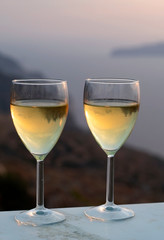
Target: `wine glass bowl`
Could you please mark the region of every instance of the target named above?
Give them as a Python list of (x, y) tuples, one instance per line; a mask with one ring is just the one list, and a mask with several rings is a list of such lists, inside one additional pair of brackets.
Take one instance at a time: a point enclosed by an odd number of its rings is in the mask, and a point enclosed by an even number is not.
[(12, 81), (10, 106), (12, 119), (17, 132), (23, 143), (36, 160), (37, 166), (37, 177), (36, 200), (36, 208), (31, 210), (22, 212), (15, 217), (17, 222), (20, 224), (38, 226), (46, 224), (50, 224), (62, 221), (65, 219), (64, 215), (55, 211), (44, 208), (44, 160), (47, 155), (55, 145), (59, 138), (64, 127), (66, 121), (68, 110), (68, 93), (66, 81), (46, 79), (23, 79), (21, 80), (14, 80)]
[(84, 94), (84, 110), (87, 122), (90, 129), (95, 139), (102, 149), (107, 155), (107, 173), (106, 196), (106, 203), (100, 206), (91, 208), (85, 211), (85, 213), (88, 217), (97, 219), (105, 221), (112, 220), (116, 220), (128, 218), (134, 216), (133, 211), (128, 209), (122, 208), (114, 204), (114, 155), (124, 143), (130, 134), (133, 128), (136, 121), (139, 109), (140, 97), (139, 85), (139, 81), (135, 80), (125, 79), (88, 79), (85, 81)]

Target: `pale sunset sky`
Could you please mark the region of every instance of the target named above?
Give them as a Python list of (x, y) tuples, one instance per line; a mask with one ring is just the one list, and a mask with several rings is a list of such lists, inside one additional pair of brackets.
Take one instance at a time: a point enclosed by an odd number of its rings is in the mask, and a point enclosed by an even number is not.
[(50, 0), (0, 0), (0, 21), (1, 43), (0, 50), (3, 50), (4, 45), (12, 45), (16, 44), (21, 47), (30, 45), (32, 43), (37, 49), (37, 44), (40, 47), (44, 47), (45, 41), (58, 50), (62, 47), (63, 51), (69, 51), (68, 46), (74, 47), (76, 51), (81, 51), (85, 46), (89, 47), (89, 51), (95, 51), (95, 48), (103, 50), (107, 50), (111, 47), (123, 45), (146, 43), (164, 40), (164, 33), (163, 29), (164, 17), (164, 0), (111, 0), (113, 1), (105, 0), (56, 0), (58, 1)]
[[(50, 77), (56, 75), (56, 77), (70, 79), (74, 76), (67, 71), (64, 73), (63, 68), (71, 68), (70, 63), (70, 58), (72, 58), (72, 63), (76, 65), (79, 60), (78, 66), (75, 66), (77, 70), (81, 64), (82, 57), (85, 65), (85, 57), (92, 63), (93, 58), (108, 57), (111, 50), (121, 46), (137, 45), (158, 42), (164, 40), (164, 33), (163, 29), (164, 17), (164, 0), (111, 0), (56, 0), (0, 0), (0, 31), (1, 35), (0, 42), (0, 51), (12, 56), (17, 59), (26, 67), (30, 69), (35, 69), (44, 71)], [(65, 64), (61, 70), (61, 65), (65, 60)], [(54, 71), (54, 63), (56, 67)]]

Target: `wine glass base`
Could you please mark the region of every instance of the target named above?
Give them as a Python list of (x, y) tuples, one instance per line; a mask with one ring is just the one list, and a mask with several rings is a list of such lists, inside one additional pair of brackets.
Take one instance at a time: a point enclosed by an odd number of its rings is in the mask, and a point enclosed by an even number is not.
[(125, 208), (121, 207), (118, 206), (113, 204), (114, 205), (109, 206), (105, 204), (96, 207), (92, 207), (88, 209), (84, 212), (87, 217), (91, 219), (96, 219), (102, 221), (120, 220), (121, 220), (133, 217), (135, 215), (133, 211), (130, 209)]
[(20, 212), (20, 213), (15, 216), (15, 219), (19, 225), (24, 225), (39, 226), (52, 224), (61, 222), (65, 220), (65, 216), (62, 214), (53, 210), (51, 210), (44, 208), (34, 208), (34, 209), (27, 211)]

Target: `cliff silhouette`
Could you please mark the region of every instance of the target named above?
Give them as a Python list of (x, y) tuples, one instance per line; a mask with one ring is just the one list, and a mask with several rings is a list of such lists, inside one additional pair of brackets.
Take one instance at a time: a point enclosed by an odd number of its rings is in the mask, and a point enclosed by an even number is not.
[(123, 47), (117, 48), (113, 50), (112, 49), (111, 56), (114, 57), (164, 57), (164, 42), (158, 42), (160, 43), (144, 44), (137, 46)]

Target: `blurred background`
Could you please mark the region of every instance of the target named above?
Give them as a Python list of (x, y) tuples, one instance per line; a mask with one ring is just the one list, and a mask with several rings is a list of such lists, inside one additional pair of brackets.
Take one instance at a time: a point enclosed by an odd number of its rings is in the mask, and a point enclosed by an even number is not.
[(164, 33), (163, 29), (164, 17), (164, 0), (132, 0), (115, 0), (111, 1), (105, 0), (78, 0), (47, 1), (41, 0), (4, 0), (0, 0), (0, 31), (1, 35), (0, 42), (0, 210), (6, 210), (27, 209), (35, 206), (35, 161), (25, 148), (18, 137), (11, 120), (9, 106), (11, 80), (23, 78), (48, 78), (63, 79), (68, 81), (70, 100), (69, 115), (67, 123), (62, 135), (57, 144), (45, 161), (45, 202), (47, 207), (62, 207), (92, 205), (104, 203), (105, 199), (106, 157), (93, 138), (88, 129), (83, 112), (83, 94), (84, 80), (89, 77), (115, 77), (132, 78), (140, 80), (141, 94), (141, 105), (138, 120), (132, 133), (126, 143), (116, 155), (115, 168), (115, 203), (124, 203), (155, 202), (164, 201), (164, 185), (163, 181), (164, 159), (164, 149), (163, 145), (164, 133), (164, 114), (162, 106), (164, 101)]

